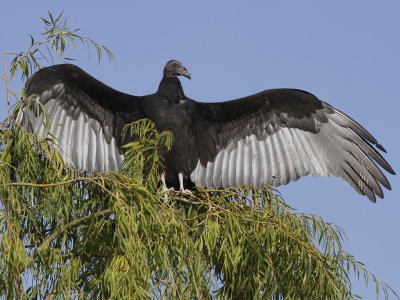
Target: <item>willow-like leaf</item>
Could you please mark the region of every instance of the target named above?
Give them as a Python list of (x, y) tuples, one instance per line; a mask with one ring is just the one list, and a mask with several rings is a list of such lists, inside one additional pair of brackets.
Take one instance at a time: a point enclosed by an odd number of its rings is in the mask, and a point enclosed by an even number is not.
[[(40, 17), (44, 23), (44, 30), (42, 33), (43, 38), (38, 41), (30, 34), (30, 42), (31, 44), (27, 51), (19, 53), (2, 53), (14, 55), (14, 57), (11, 63), (10, 74), (12, 79), (19, 70), (22, 76), (22, 79), (25, 80), (35, 71), (42, 67), (41, 61), (51, 62), (54, 63), (54, 52), (61, 60), (67, 54), (66, 50), (72, 46), (73, 47), (78, 48), (78, 42), (82, 43), (88, 46), (89, 52), (91, 47), (95, 47), (99, 62), (102, 57), (104, 51), (110, 60), (114, 59), (114, 56), (111, 50), (107, 47), (86, 36), (79, 33), (79, 29), (70, 29), (67, 25), (67, 19), (63, 19), (63, 11), (58, 16), (54, 17), (52, 13), (48, 12), (48, 18)], [(47, 54), (43, 51), (47, 49)]]
[[(52, 138), (45, 138), (25, 132), (14, 120), (21, 105), (28, 105), (38, 113), (43, 113), (46, 126), (51, 125), (44, 106), (28, 99), (22, 94), (23, 100), (16, 105), (16, 109), (0, 127), (0, 297), (7, 299), (206, 299), (357, 299), (351, 290), (350, 274), (354, 273), (367, 283), (374, 284), (387, 300), (392, 290), (382, 283), (352, 256), (343, 249), (344, 231), (315, 215), (298, 213), (286, 204), (274, 190), (268, 188), (238, 187), (227, 190), (196, 189), (193, 196), (178, 192), (169, 192), (167, 197), (162, 192), (159, 175), (163, 167), (162, 153), (171, 148), (174, 139), (170, 132), (159, 132), (150, 120), (140, 120), (124, 128), (125, 143), (125, 161), (121, 172), (91, 174), (77, 173), (64, 164)], [(45, 25), (44, 39), (38, 43), (32, 36), (29, 51), (17, 54), (11, 66), (11, 77), (20, 69), (25, 78), (38, 68), (41, 60), (53, 60), (53, 52), (63, 57), (68, 49), (80, 42), (94, 46), (100, 58), (103, 51), (112, 57), (109, 49), (68, 28), (61, 14), (55, 17), (50, 13), (48, 18), (42, 18)], [(9, 75), (3, 77), (8, 90)]]
[(3, 275), (0, 281), (0, 295), (7, 297), (22, 295), (43, 298), (50, 294), (67, 299), (73, 297), (120, 299), (124, 298), (147, 299), (151, 298), (182, 299), (205, 298), (238, 299), (266, 299), (279, 296), (285, 299), (356, 299), (351, 292), (350, 272), (355, 271), (374, 283), (387, 296), (391, 289), (381, 283), (342, 248), (342, 230), (314, 215), (296, 213), (278, 196), (267, 188), (238, 187), (231, 190), (213, 190), (197, 189), (192, 197), (182, 193), (171, 193), (167, 199), (160, 193), (158, 173), (163, 164), (159, 154), (160, 147), (170, 148), (172, 140), (170, 134), (158, 132), (149, 120), (142, 120), (127, 126), (125, 133), (135, 136), (135, 140), (126, 146), (126, 159), (123, 172), (87, 176), (75, 173), (65, 166), (50, 140), (26, 133), (18, 126), (2, 128), (0, 136), (0, 193), (3, 209), (0, 220), (1, 242), (0, 271)]

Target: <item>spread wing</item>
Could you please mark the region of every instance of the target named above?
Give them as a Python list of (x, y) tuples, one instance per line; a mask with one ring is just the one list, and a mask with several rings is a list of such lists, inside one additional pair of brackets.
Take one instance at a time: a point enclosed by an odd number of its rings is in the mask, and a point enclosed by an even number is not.
[(197, 103), (199, 113), (193, 124), (197, 139), (198, 157), (197, 165), (190, 175), (192, 181), (198, 186), (209, 187), (230, 187), (240, 185), (271, 185), (276, 186), (283, 185), (307, 175), (331, 177), (339, 177), (350, 183), (357, 192), (367, 196), (371, 201), (376, 202), (375, 196), (384, 197), (380, 184), (391, 190), (390, 184), (380, 168), (381, 167), (390, 173), (395, 174), (392, 168), (374, 147), (385, 151), (373, 136), (359, 124), (347, 115), (326, 103), (319, 100), (311, 94), (300, 90), (288, 89), (273, 89), (236, 100), (218, 103)]
[[(77, 171), (98, 172), (104, 172), (120, 169), (123, 160), (123, 156), (119, 148), (121, 141), (121, 130), (125, 124), (139, 118), (143, 118), (140, 97), (133, 96), (119, 92), (107, 86), (91, 76), (75, 65), (62, 64), (41, 69), (28, 80), (25, 86), (27, 96), (34, 96), (27, 99), (33, 99), (29, 105), (25, 105), (18, 114), (17, 121), (26, 129), (43, 137), (53, 137), (65, 162)], [(51, 121), (46, 123), (47, 118)], [(46, 110), (49, 118), (46, 117)], [(43, 109), (39, 109), (40, 105)]]

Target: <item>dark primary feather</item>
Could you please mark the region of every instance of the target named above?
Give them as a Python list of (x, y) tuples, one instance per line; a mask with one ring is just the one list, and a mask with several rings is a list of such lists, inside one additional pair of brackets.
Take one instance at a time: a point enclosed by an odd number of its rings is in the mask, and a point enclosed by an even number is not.
[(40, 103), (45, 105), (53, 121), (50, 129), (44, 129), (42, 115), (36, 116), (30, 111), (22, 110), (17, 120), (30, 131), (46, 137), (50, 132), (57, 138), (62, 155), (66, 162), (77, 170), (92, 172), (116, 170), (120, 169), (123, 157), (120, 146), (130, 140), (121, 141), (121, 131), (124, 125), (142, 118), (150, 118), (160, 130), (171, 130), (175, 138), (172, 150), (167, 153), (162, 153), (165, 158), (167, 184), (179, 186), (178, 173), (182, 173), (186, 184), (214, 188), (226, 188), (245, 184), (258, 186), (286, 184), (305, 175), (339, 177), (349, 182), (355, 190), (375, 202), (375, 196), (384, 197), (380, 184), (390, 190), (390, 185), (380, 167), (393, 174), (393, 170), (375, 148), (385, 151), (373, 136), (359, 124), (345, 114), (307, 92), (293, 89), (279, 89), (267, 90), (244, 98), (218, 103), (204, 103), (195, 101), (186, 97), (177, 76), (192, 77), (179, 61), (170, 60), (165, 67), (157, 93), (138, 97), (119, 92), (105, 85), (74, 65), (58, 65), (42, 69), (32, 76), (26, 84), (27, 95), (37, 94)]
[[(86, 113), (89, 117), (95, 119), (101, 124), (102, 128), (111, 127), (111, 131), (106, 130), (106, 138), (108, 142), (111, 138), (110, 133), (116, 138), (121, 129), (121, 125), (125, 125), (126, 119), (144, 117), (141, 104), (143, 97), (134, 96), (120, 92), (104, 84), (85, 72), (77, 66), (70, 64), (62, 64), (41, 69), (28, 80), (25, 86), (27, 95), (39, 95), (41, 104), (46, 104), (49, 100), (56, 99), (70, 114), (78, 108), (82, 112)], [(78, 113), (73, 116), (76, 118)]]
[(276, 186), (295, 180), (305, 175), (336, 177), (344, 178), (360, 193), (368, 196), (371, 201), (375, 201), (375, 194), (382, 198), (384, 196), (379, 184), (391, 189), (389, 182), (376, 163), (390, 173), (395, 174), (390, 166), (371, 144), (381, 148), (376, 139), (354, 120), (338, 110), (307, 92), (291, 89), (273, 89), (236, 100), (218, 103), (198, 103), (198, 114), (195, 125), (199, 152), (199, 161), (191, 177), (197, 185), (210, 187), (215, 186), (227, 187), (244, 184), (254, 184), (259, 185), (268, 184)]
[(123, 126), (133, 120), (137, 120), (145, 117), (143, 110), (143, 98), (122, 93), (111, 88), (94, 78), (75, 65), (63, 64), (41, 69), (28, 80), (25, 86), (27, 95), (36, 95), (40, 103), (46, 106), (52, 121), (51, 128), (45, 129), (43, 125), (43, 116), (36, 117), (28, 112), (21, 111), (19, 119), (24, 127), (43, 136), (47, 136), (49, 132), (53, 133), (59, 142), (60, 150), (65, 161), (79, 171), (86, 171), (91, 172), (116, 170), (120, 168), (123, 159), (120, 148), (122, 146), (121, 133)]

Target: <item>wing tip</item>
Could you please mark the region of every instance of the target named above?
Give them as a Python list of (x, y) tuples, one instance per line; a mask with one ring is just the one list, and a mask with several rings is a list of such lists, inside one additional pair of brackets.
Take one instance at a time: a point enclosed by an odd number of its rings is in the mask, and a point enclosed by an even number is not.
[(376, 143), (376, 147), (385, 153), (387, 153), (386, 149), (380, 144), (378, 143)]
[(380, 165), (387, 171), (387, 172), (393, 175), (396, 175), (396, 173), (391, 166), (390, 166), (387, 162), (385, 166)]

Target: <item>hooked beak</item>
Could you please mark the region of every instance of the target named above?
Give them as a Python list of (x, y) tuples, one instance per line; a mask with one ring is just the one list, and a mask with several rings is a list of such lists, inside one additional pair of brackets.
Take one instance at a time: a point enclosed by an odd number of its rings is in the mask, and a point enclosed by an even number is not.
[(187, 77), (190, 81), (191, 77), (191, 74), (187, 71), (186, 67), (181, 68), (178, 72), (178, 75), (181, 75)]

